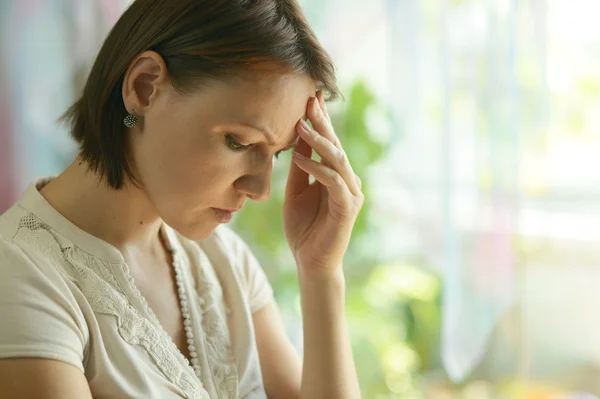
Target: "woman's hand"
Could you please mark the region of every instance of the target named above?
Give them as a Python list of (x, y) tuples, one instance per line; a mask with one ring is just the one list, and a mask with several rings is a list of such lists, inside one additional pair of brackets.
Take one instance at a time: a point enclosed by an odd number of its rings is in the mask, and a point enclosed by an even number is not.
[[(343, 148), (332, 127), (323, 99), (322, 92), (318, 92), (316, 97), (309, 99), (307, 106), (307, 115), (313, 126), (313, 130), (302, 120), (295, 126), (301, 138), (294, 148), (293, 160), (288, 178), (283, 215), (285, 235), (301, 272), (306, 275), (336, 274), (342, 270), (343, 257), (348, 245), (354, 224), (364, 201), (360, 180), (354, 173)], [(322, 161), (318, 162), (311, 159), (313, 149), (319, 155)], [(309, 185), (309, 174), (316, 179)]]

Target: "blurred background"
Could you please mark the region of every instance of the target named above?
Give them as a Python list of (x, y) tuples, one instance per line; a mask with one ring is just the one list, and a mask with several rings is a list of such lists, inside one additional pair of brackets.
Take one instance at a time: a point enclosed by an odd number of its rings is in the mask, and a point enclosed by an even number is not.
[[(535, 398), (592, 398), (600, 393), (600, 96), (600, 1), (572, 0), (302, 0), (302, 6), (319, 37), (336, 62), (345, 99), (329, 106), (334, 123), (356, 172), (361, 176), (367, 198), (347, 255), (347, 313), (363, 395), (367, 399), (418, 398), (436, 399)], [(0, 212), (8, 208), (35, 177), (59, 173), (75, 157), (76, 147), (56, 119), (76, 99), (103, 38), (129, 2), (124, 0), (0, 0)], [(302, 348), (300, 309), (295, 268), (282, 232), (281, 211), (289, 153), (276, 162), (271, 201), (249, 206), (234, 221), (234, 228), (249, 242), (270, 278), (291, 337), (300, 352)]]

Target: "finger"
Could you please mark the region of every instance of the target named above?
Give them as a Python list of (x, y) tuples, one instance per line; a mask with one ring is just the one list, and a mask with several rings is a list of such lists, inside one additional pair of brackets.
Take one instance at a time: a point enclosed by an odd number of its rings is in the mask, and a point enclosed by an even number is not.
[[(286, 188), (286, 196), (294, 196), (299, 194), (305, 190), (309, 185), (309, 175), (294, 162), (291, 162)], [(298, 141), (295, 145), (293, 151), (297, 152), (310, 159), (312, 152), (312, 148), (300, 137)]]
[(325, 102), (323, 92), (324, 91), (320, 90), (317, 93), (317, 98), (319, 102), (320, 107), (326, 118), (331, 122), (331, 119), (328, 113), (328, 111)]
[(351, 167), (345, 152), (337, 147), (330, 141), (318, 134), (315, 130), (310, 128), (302, 119), (297, 126), (298, 133), (303, 140), (319, 154), (325, 166), (330, 167), (340, 175), (343, 179), (353, 195), (357, 195), (360, 191), (355, 175)]
[(352, 196), (346, 183), (339, 173), (324, 165), (311, 159), (306, 158), (297, 153), (294, 153), (292, 158), (296, 165), (307, 173), (313, 176), (316, 180), (327, 188), (330, 195), (333, 200), (340, 205), (346, 207), (350, 206)]
[(326, 116), (323, 111), (320, 105), (317, 97), (313, 97), (308, 101), (307, 110), (307, 114), (308, 118), (313, 126), (313, 128), (330, 141), (338, 148), (342, 149), (341, 143), (339, 139), (335, 133), (332, 125), (330, 121)]

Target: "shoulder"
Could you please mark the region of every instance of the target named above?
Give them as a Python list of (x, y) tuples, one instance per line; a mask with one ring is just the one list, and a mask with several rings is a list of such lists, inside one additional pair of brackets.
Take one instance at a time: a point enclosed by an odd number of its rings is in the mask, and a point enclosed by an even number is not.
[(9, 271), (14, 271), (22, 268), (16, 265), (21, 265), (25, 266), (29, 263), (25, 252), (14, 242), (6, 237), (0, 235), (0, 275), (2, 275), (4, 279), (7, 277)]
[(25, 209), (15, 205), (0, 216), (0, 272), (3, 277), (23, 270), (32, 263), (30, 257), (32, 252), (28, 247), (32, 240), (27, 239), (20, 231), (24, 229), (29, 229), (35, 223), (35, 219), (29, 216)]
[(6, 323), (0, 323), (0, 359), (15, 357), (33, 357), (53, 359), (70, 363), (83, 371), (82, 361), (84, 350), (89, 335), (81, 309), (73, 291), (75, 287), (57, 265), (57, 260), (61, 254), (61, 247), (54, 241), (50, 239), (47, 231), (35, 223), (42, 223), (37, 219), (30, 217), (28, 213), (10, 210), (0, 217), (0, 320), (11, 321)]
[(0, 275), (4, 292), (9, 291), (11, 286), (17, 286), (20, 291), (39, 290), (39, 294), (61, 293), (65, 294), (71, 290), (70, 278), (64, 270), (62, 263), (63, 252), (60, 240), (52, 231), (51, 227), (44, 223), (31, 212), (17, 204), (0, 216)]
[(22, 207), (17, 203), (0, 215), (0, 238), (9, 239), (13, 238), (19, 230), (19, 226), (23, 223), (23, 219), (27, 216), (27, 210)]

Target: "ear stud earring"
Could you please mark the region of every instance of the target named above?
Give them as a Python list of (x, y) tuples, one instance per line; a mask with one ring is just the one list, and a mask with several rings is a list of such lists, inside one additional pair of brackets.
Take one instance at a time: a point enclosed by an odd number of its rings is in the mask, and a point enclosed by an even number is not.
[(123, 121), (126, 127), (131, 128), (133, 128), (137, 123), (137, 117), (133, 114), (128, 114), (124, 119)]

